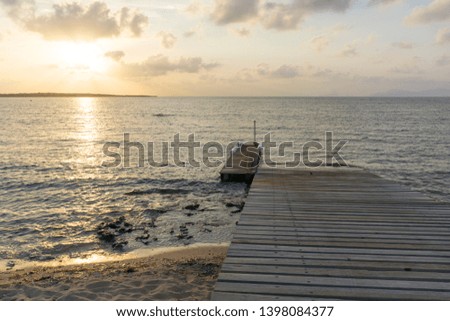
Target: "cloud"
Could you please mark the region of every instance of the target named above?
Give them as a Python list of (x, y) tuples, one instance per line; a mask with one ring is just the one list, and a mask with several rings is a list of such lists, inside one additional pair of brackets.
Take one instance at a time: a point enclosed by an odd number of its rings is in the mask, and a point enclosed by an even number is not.
[(236, 80), (250, 82), (257, 81), (262, 78), (275, 79), (290, 79), (298, 77), (301, 75), (300, 68), (299, 66), (291, 65), (282, 65), (275, 69), (271, 68), (269, 64), (262, 63), (253, 68), (247, 68), (239, 70), (233, 79)]
[(396, 42), (392, 43), (392, 46), (396, 48), (403, 49), (412, 49), (414, 46), (414, 44), (410, 42), (407, 42), (403, 41), (401, 42)]
[(228, 82), (234, 83), (237, 81), (250, 83), (248, 82), (256, 82), (260, 79), (259, 78), (254, 69), (249, 68), (245, 68), (240, 70), (230, 79), (222, 79)]
[(318, 52), (320, 52), (328, 46), (330, 41), (328, 37), (324, 36), (318, 36), (310, 40), (310, 43), (313, 48)]
[(266, 2), (263, 6), (260, 15), (261, 22), (267, 29), (288, 30), (296, 29), (306, 16), (319, 12), (324, 12), (328, 11), (337, 12), (342, 12), (348, 9), (352, 0), (321, 1), (307, 0), (294, 0), (288, 4), (282, 4), (270, 2)]
[(184, 11), (191, 15), (195, 16), (203, 11), (204, 11), (204, 9), (203, 5), (198, 2), (199, 1), (194, 1), (186, 7)]
[(370, 0), (369, 2), (369, 6), (378, 5), (388, 5), (392, 4), (396, 2), (399, 2), (399, 0)]
[(126, 54), (122, 51), (109, 51), (104, 54), (104, 56), (112, 59), (116, 61), (120, 61), (125, 55)]
[(233, 30), (235, 34), (241, 37), (246, 37), (250, 35), (250, 30), (246, 28), (238, 28)]
[(48, 64), (43, 66), (46, 68), (49, 69), (59, 69), (59, 65), (55, 64)]
[(34, 16), (35, 12), (35, 5), (34, 0), (0, 0), (0, 3), (4, 8), (6, 12), (9, 17), (15, 20), (19, 20), (29, 18)]
[(390, 72), (401, 74), (419, 74), (423, 73), (423, 72), (416, 63), (407, 63), (402, 65), (401, 65), (390, 69)]
[(339, 54), (339, 56), (344, 57), (353, 57), (357, 55), (357, 51), (355, 46), (353, 45), (347, 45)]
[(266, 29), (288, 30), (292, 29), (296, 29), (302, 20), (304, 16), (303, 12), (295, 8), (293, 5), (277, 4), (269, 2), (265, 4), (264, 8), (262, 11), (261, 22)]
[(343, 12), (349, 8), (353, 0), (316, 1), (318, 0), (293, 0), (289, 3), (278, 3), (260, 0), (216, 0), (215, 5), (210, 17), (216, 24), (221, 25), (235, 23), (248, 22), (253, 20), (257, 21), (267, 29), (286, 30), (291, 30), (296, 29), (306, 16), (319, 12), (324, 12), (328, 11), (337, 12)]
[(450, 20), (450, 0), (434, 0), (427, 6), (423, 6), (414, 8), (410, 15), (405, 18), (405, 22), (409, 24), (414, 24), (427, 23), (447, 21)]
[(133, 35), (137, 37), (141, 35), (142, 34), (144, 29), (148, 26), (149, 21), (148, 17), (140, 13), (136, 12), (132, 12), (129, 8), (125, 7), (121, 9), (120, 24), (121, 28), (129, 28), (133, 34)]
[(305, 17), (315, 13), (331, 11), (332, 12), (343, 12), (349, 8), (351, 0), (320, 1), (310, 0), (295, 0), (289, 4), (276, 4), (268, 1), (264, 6), (262, 17), (262, 23), (267, 29), (288, 30), (296, 29)]
[(378, 36), (375, 34), (370, 34), (370, 36), (369, 34), (365, 40), (365, 44), (369, 45), (373, 44), (378, 40)]
[[(335, 73), (330, 69), (326, 68), (326, 69), (315, 68), (311, 68), (312, 73), (311, 71), (310, 76), (312, 77), (325, 78), (329, 78), (333, 76), (334, 76)], [(313, 70), (315, 71), (312, 71)]]
[[(333, 41), (342, 33), (353, 28), (348, 25), (338, 24), (321, 30), (319, 34), (310, 39), (309, 44), (315, 51), (320, 52), (327, 48), (330, 44)], [(373, 37), (370, 34), (369, 37)]]
[(122, 75), (132, 78), (147, 78), (165, 75), (172, 72), (185, 73), (198, 73), (205, 70), (212, 70), (220, 65), (216, 63), (204, 63), (202, 58), (196, 57), (180, 58), (177, 62), (170, 61), (167, 56), (159, 55), (149, 57), (147, 60), (140, 63), (122, 63), (120, 67)]
[(232, 23), (249, 21), (248, 19), (256, 17), (258, 12), (258, 8), (259, 0), (215, 0), (215, 4), (214, 9), (210, 17), (216, 24), (221, 25)]
[(16, 22), (22, 25), (26, 30), (39, 33), (47, 40), (83, 40), (90, 41), (102, 38), (108, 38), (118, 36), (127, 30), (137, 37), (141, 35), (144, 29), (148, 24), (148, 17), (138, 12), (133, 11), (127, 7), (123, 7), (119, 12), (113, 13), (109, 8), (106, 3), (97, 1), (85, 6), (76, 2), (53, 5), (52, 11), (46, 14), (40, 15), (36, 14), (36, 6), (34, 2), (30, 0), (0, 0), (3, 5), (6, 9), (9, 16)]
[(444, 55), (442, 56), (436, 60), (436, 65), (441, 66), (446, 66), (450, 65), (450, 56), (448, 55)]
[(177, 40), (177, 38), (171, 33), (170, 33), (162, 31), (160, 32), (159, 32), (157, 36), (160, 38), (161, 38), (161, 44), (162, 44), (164, 48), (168, 49), (172, 48), (175, 44)]
[(196, 31), (190, 30), (191, 31), (187, 31), (183, 33), (183, 35), (185, 38), (189, 38), (195, 35), (196, 33)]
[(294, 78), (300, 76), (299, 68), (298, 66), (288, 65), (283, 65), (278, 68), (272, 71), (271, 73), (271, 77), (274, 78)]
[(441, 45), (450, 43), (450, 28), (445, 28), (439, 30), (436, 35), (436, 43), (441, 44)]

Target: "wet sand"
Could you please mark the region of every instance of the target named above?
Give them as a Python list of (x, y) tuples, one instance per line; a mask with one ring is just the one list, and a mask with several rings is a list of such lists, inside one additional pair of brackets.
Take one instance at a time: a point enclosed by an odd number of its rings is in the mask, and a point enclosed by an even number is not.
[(0, 273), (0, 300), (32, 300), (36, 301), (61, 300), (130, 301), (163, 300), (208, 300), (212, 291), (220, 269), (228, 248), (226, 245), (210, 245), (206, 246), (183, 247), (141, 258), (123, 260), (119, 261), (59, 266), (37, 266), (8, 271)]

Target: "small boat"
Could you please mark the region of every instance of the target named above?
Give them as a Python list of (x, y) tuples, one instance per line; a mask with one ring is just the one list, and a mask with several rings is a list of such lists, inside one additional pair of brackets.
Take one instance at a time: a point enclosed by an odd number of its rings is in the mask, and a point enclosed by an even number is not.
[(261, 157), (261, 147), (259, 143), (255, 142), (249, 142), (245, 143), (239, 142), (230, 152), (230, 154), (220, 173), (222, 183), (223, 182), (228, 182), (232, 181), (237, 182), (245, 182), (248, 184), (252, 183), (253, 178), (257, 171)]

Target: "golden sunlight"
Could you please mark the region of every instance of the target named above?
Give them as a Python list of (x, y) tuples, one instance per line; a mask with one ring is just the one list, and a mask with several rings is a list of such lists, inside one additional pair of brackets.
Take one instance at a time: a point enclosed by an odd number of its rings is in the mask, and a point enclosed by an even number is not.
[(93, 141), (97, 135), (96, 121), (95, 110), (95, 105), (96, 103), (95, 98), (87, 97), (82, 97), (78, 98), (77, 97), (79, 109), (79, 113), (78, 115), (80, 127), (80, 132), (79, 137), (86, 141)]
[(93, 43), (65, 42), (61, 42), (56, 45), (57, 60), (62, 68), (73, 69), (81, 71), (87, 71), (100, 73), (106, 71), (108, 62), (99, 46)]

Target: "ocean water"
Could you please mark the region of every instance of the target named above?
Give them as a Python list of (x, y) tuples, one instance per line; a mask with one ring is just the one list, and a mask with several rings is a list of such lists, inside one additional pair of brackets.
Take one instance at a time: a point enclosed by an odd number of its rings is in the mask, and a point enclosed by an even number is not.
[[(325, 132), (332, 132), (334, 141), (344, 140), (348, 141), (340, 153), (348, 164), (361, 167), (425, 193), (438, 201), (450, 202), (450, 98), (125, 98), (0, 98), (0, 260), (46, 261), (125, 253), (138, 249), (177, 246), (198, 243), (219, 243), (229, 241), (246, 194), (246, 185), (241, 183), (221, 183), (219, 179), (220, 167), (186, 165), (181, 167), (174, 164), (172, 148), (167, 162), (156, 167), (147, 165), (148, 142), (154, 142), (155, 161), (162, 158), (161, 142), (172, 142), (177, 132), (184, 141), (192, 133), (201, 145), (214, 141), (225, 146), (232, 142), (253, 140), (253, 120), (257, 120), (257, 140), (261, 141), (268, 132), (275, 143), (293, 142), (283, 158), (274, 149), (273, 156), (276, 161), (289, 160), (306, 142), (315, 141), (325, 145)], [(124, 133), (129, 134), (130, 141), (142, 143), (145, 166), (139, 166), (139, 152), (137, 147), (131, 148), (130, 166), (125, 166)], [(112, 158), (105, 155), (103, 149), (106, 142), (116, 142), (121, 147), (109, 149), (121, 156), (120, 166), (105, 166)], [(311, 157), (322, 160), (324, 151), (314, 150)], [(188, 162), (188, 150), (182, 149), (180, 160)], [(201, 163), (201, 154), (197, 147), (194, 159)]]

